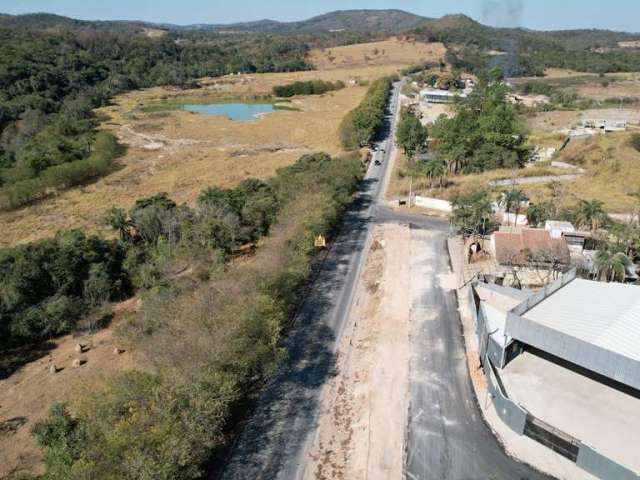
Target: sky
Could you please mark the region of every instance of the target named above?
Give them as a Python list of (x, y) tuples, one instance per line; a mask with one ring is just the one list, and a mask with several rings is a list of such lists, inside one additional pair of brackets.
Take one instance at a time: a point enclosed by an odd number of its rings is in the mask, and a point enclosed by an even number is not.
[(14, 14), (37, 12), (48, 12), (85, 20), (142, 20), (151, 22), (181, 24), (208, 23), (227, 23), (256, 20), (267, 18), (284, 21), (302, 20), (318, 14), (340, 9), (371, 8), (375, 9), (394, 8), (401, 9), (429, 17), (439, 17), (448, 13), (464, 13), (484, 23), (499, 26), (517, 26), (545, 30), (573, 28), (602, 28), (636, 32), (640, 31), (640, 0), (457, 0), (453, 2), (442, 0), (111, 0), (0, 0), (0, 12)]

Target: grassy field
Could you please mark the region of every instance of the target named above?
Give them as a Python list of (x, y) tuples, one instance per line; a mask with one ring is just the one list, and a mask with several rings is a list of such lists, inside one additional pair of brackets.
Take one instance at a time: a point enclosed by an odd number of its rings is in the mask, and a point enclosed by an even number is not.
[(337, 129), (344, 115), (361, 101), (366, 91), (366, 85), (350, 85), (346, 88), (319, 96), (295, 97), (286, 106), (293, 110), (278, 110), (255, 121), (237, 122), (221, 117), (206, 116), (158, 107), (162, 103), (172, 106), (185, 102), (208, 103), (241, 99), (255, 101), (271, 94), (273, 86), (300, 80), (357, 80), (364, 83), (396, 71), (419, 61), (440, 58), (445, 48), (440, 44), (409, 43), (393, 39), (387, 41), (331, 48), (332, 64), (327, 56), (328, 51), (313, 51), (310, 58), (317, 63), (318, 70), (304, 72), (240, 75), (203, 79), (201, 89), (155, 88), (127, 93), (114, 99), (113, 104), (100, 110), (106, 119), (102, 128), (113, 131), (128, 148), (126, 154), (118, 160), (120, 167), (118, 171), (93, 183), (64, 192), (57, 196), (17, 211), (0, 214), (0, 247), (51, 236), (59, 229), (83, 227), (92, 230), (101, 230), (99, 221), (105, 210), (114, 205), (129, 208), (137, 198), (165, 192), (179, 202), (192, 203), (200, 191), (208, 185), (233, 186), (249, 176), (270, 177), (277, 168), (290, 164), (304, 153), (322, 150), (334, 154), (342, 153)]
[[(611, 213), (625, 213), (638, 207), (638, 199), (632, 195), (640, 190), (640, 153), (629, 143), (634, 135), (639, 135), (639, 130), (620, 133), (614, 133), (597, 136), (591, 139), (572, 141), (563, 152), (558, 155), (557, 160), (577, 165), (586, 170), (586, 174), (574, 181), (564, 184), (569, 196), (568, 202), (575, 203), (579, 199), (597, 199), (604, 202), (606, 210)], [(544, 187), (539, 186), (525, 188), (533, 200), (539, 198), (546, 193)]]
[(385, 41), (360, 44), (311, 51), (311, 61), (320, 70), (330, 70), (356, 68), (364, 66), (373, 67), (377, 66), (401, 68), (421, 60), (437, 60), (445, 54), (446, 50), (443, 44), (437, 43), (426, 44), (417, 42), (402, 41), (396, 38)]

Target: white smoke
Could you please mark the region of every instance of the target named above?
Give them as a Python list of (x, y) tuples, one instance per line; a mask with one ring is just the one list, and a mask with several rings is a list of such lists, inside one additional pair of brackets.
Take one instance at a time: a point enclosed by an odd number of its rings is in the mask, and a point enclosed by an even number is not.
[(523, 9), (523, 0), (482, 0), (482, 15), (483, 23), (494, 26), (501, 27), (520, 27)]

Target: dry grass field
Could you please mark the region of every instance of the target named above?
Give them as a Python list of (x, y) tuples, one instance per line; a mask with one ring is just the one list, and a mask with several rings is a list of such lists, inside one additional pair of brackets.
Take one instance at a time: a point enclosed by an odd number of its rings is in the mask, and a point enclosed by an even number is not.
[[(632, 195), (640, 190), (640, 153), (630, 143), (633, 136), (639, 134), (638, 130), (628, 132), (600, 135), (590, 139), (573, 141), (558, 156), (558, 160), (577, 165), (586, 170), (585, 174), (573, 182), (564, 183), (568, 196), (568, 203), (575, 203), (579, 199), (596, 199), (604, 202), (606, 210), (610, 213), (627, 213), (638, 208), (638, 198)], [(542, 186), (524, 188), (526, 192), (534, 199), (539, 198), (546, 193), (546, 188)]]
[(311, 51), (311, 60), (319, 70), (330, 70), (369, 66), (381, 66), (401, 68), (421, 60), (439, 60), (447, 51), (442, 43), (432, 43), (428, 44), (411, 41), (403, 41), (397, 38), (393, 38), (386, 41), (366, 43)]
[(275, 111), (255, 121), (235, 122), (223, 117), (206, 116), (177, 110), (145, 113), (144, 107), (164, 101), (178, 101), (182, 98), (205, 103), (223, 99), (269, 95), (273, 86), (298, 80), (351, 80), (370, 81), (420, 61), (439, 58), (445, 48), (440, 44), (423, 44), (393, 40), (333, 48), (334, 63), (328, 62), (327, 52), (313, 51), (311, 57), (318, 65), (318, 70), (305, 72), (241, 75), (203, 79), (203, 88), (195, 90), (181, 90), (169, 88), (155, 88), (123, 94), (114, 99), (113, 104), (100, 110), (107, 118), (102, 127), (115, 133), (128, 150), (118, 161), (119, 170), (90, 184), (64, 192), (57, 196), (17, 211), (0, 214), (0, 247), (52, 236), (57, 230), (82, 227), (93, 231), (100, 230), (99, 221), (104, 211), (113, 206), (128, 208), (139, 198), (165, 191), (178, 202), (192, 203), (200, 191), (210, 185), (232, 186), (250, 176), (269, 177), (278, 168), (292, 163), (304, 153), (322, 150), (336, 155), (341, 152), (337, 128), (345, 114), (356, 106), (365, 95), (366, 86), (350, 85), (345, 89), (320, 96), (295, 97), (290, 105), (300, 111)]

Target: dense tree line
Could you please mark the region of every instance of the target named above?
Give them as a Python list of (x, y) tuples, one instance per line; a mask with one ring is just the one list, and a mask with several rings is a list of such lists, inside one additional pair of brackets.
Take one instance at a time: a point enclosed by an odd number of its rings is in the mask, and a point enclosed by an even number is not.
[(388, 101), (391, 91), (394, 78), (390, 77), (387, 77), (377, 80), (371, 83), (365, 97), (359, 105), (345, 116), (341, 124), (340, 129), (341, 140), (344, 147), (348, 149), (356, 149), (371, 144), (384, 124), (384, 116)]
[[(63, 187), (106, 172), (102, 162), (91, 162), (61, 171), (49, 172), (57, 167), (90, 158), (91, 152), (104, 146), (96, 138), (96, 119), (91, 111), (119, 92), (156, 85), (191, 85), (199, 77), (221, 75), (233, 72), (271, 72), (310, 69), (305, 59), (308, 48), (306, 44), (293, 38), (243, 36), (230, 38), (210, 34), (207, 41), (195, 41), (172, 33), (158, 39), (151, 39), (136, 34), (116, 33), (109, 30), (51, 33), (34, 30), (0, 29), (0, 133), (0, 188), (8, 199), (2, 202), (5, 208), (19, 205), (38, 197), (39, 193), (31, 195), (24, 191), (40, 191), (53, 186)], [(43, 186), (32, 182), (43, 176), (47, 177)], [(16, 186), (17, 191), (11, 191), (11, 186)]]
[(288, 84), (276, 86), (273, 87), (273, 93), (278, 97), (288, 98), (297, 95), (320, 95), (330, 91), (338, 90), (345, 87), (345, 83), (339, 80), (335, 82), (317, 80), (312, 81), (298, 81)]
[[(179, 273), (174, 270), (170, 286), (158, 277), (149, 286), (141, 311), (119, 326), (116, 337), (122, 345), (140, 352), (151, 368), (118, 373), (90, 395), (53, 408), (48, 419), (33, 429), (44, 449), (46, 472), (41, 479), (78, 478), (158, 479), (201, 478), (204, 465), (230, 441), (229, 433), (249, 398), (260, 389), (283, 355), (281, 339), (298, 304), (310, 273), (314, 237), (319, 234), (331, 235), (362, 177), (360, 158), (334, 159), (325, 154), (305, 155), (268, 181), (250, 180), (231, 190), (212, 188), (203, 191), (195, 209), (177, 205), (165, 195), (139, 200), (129, 212), (113, 209), (107, 215), (108, 222), (120, 232), (120, 240), (106, 243), (112, 248), (126, 250), (126, 259), (118, 261), (127, 273), (153, 263), (158, 275), (165, 275), (171, 265), (182, 261)], [(251, 262), (234, 265), (225, 261), (227, 249), (258, 237), (262, 239)], [(26, 289), (31, 279), (27, 274), (20, 280)], [(68, 270), (65, 278), (76, 278)], [(191, 274), (196, 281), (184, 281)]]
[(500, 80), (502, 76), (498, 68), (481, 77), (477, 85), (466, 101), (457, 103), (456, 114), (451, 118), (442, 115), (434, 124), (432, 132), (436, 154), (446, 161), (452, 173), (471, 173), (500, 168), (515, 168), (522, 167), (528, 158), (529, 151), (525, 146), (525, 139), (519, 124), (515, 107), (508, 102), (505, 97), (508, 89)]

